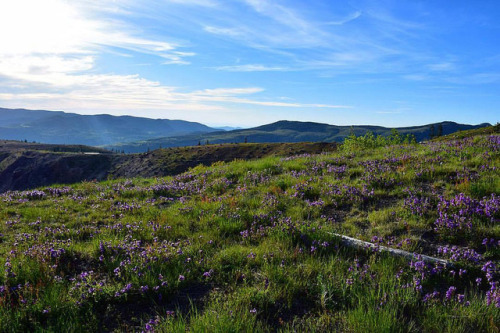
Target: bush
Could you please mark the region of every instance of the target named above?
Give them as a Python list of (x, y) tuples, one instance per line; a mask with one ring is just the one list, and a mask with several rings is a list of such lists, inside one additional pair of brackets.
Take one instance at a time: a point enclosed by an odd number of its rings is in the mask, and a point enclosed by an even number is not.
[(390, 135), (386, 137), (386, 136), (379, 135), (375, 136), (372, 132), (368, 132), (363, 136), (356, 136), (353, 132), (343, 141), (342, 149), (346, 151), (352, 151), (370, 149), (392, 145), (407, 144), (415, 144), (416, 140), (415, 136), (411, 134), (401, 135), (396, 129), (392, 129)]

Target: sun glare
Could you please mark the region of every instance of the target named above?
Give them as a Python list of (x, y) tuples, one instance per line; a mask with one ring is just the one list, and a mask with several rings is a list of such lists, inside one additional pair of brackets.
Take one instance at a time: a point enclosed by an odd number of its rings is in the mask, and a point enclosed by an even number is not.
[(81, 45), (89, 42), (89, 33), (93, 33), (92, 23), (83, 19), (76, 9), (65, 2), (56, 0), (15, 0), (3, 5), (2, 11), (0, 11), (0, 39), (2, 46), (0, 53), (13, 55), (40, 54), (79, 53), (86, 51)]

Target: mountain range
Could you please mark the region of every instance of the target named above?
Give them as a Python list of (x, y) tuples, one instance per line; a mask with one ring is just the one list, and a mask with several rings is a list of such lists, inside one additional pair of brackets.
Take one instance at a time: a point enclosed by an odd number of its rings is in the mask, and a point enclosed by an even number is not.
[[(392, 128), (366, 125), (340, 126), (312, 122), (282, 121), (247, 129), (213, 128), (199, 123), (180, 120), (154, 119), (129, 116), (95, 115), (82, 115), (57, 111), (52, 111), (0, 108), (0, 139), (59, 144), (73, 144), (99, 146), (112, 150), (130, 153), (144, 152), (160, 148), (188, 146), (222, 143), (235, 143), (310, 142), (340, 142), (352, 133), (362, 135), (370, 131), (377, 135), (389, 135)], [(459, 131), (491, 126), (490, 124), (468, 125), (450, 121), (419, 126), (396, 128), (400, 134), (413, 134), (419, 142), (430, 138), (431, 127), (444, 136)]]
[(95, 115), (82, 115), (57, 111), (49, 111), (0, 108), (0, 139), (9, 140), (21, 140), (58, 144), (78, 144), (96, 146), (115, 144), (122, 142), (138, 141), (154, 138), (175, 136), (216, 131), (218, 130), (199, 123), (180, 120), (154, 119), (129, 116)]
[[(370, 131), (377, 135), (388, 136), (391, 132), (392, 128), (365, 125), (349, 126), (340, 126), (310, 122), (288, 121), (279, 121), (274, 123), (253, 128), (228, 131), (222, 131), (202, 133), (153, 139), (107, 146), (105, 148), (128, 152), (142, 152), (159, 148), (223, 143), (238, 143), (291, 142), (341, 142), (352, 133), (358, 136)], [(444, 122), (418, 126), (397, 128), (398, 132), (403, 135), (410, 134), (414, 135), (417, 141), (424, 141), (430, 138), (431, 126), (437, 134), (439, 127), (442, 135), (447, 135), (455, 132), (490, 126), (490, 124), (468, 125), (449, 122)]]

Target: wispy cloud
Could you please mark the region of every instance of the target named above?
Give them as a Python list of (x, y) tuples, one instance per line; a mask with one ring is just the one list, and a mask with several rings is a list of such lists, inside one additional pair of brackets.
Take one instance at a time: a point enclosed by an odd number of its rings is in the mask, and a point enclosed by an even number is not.
[(209, 0), (166, 0), (167, 3), (172, 3), (184, 5), (193, 5), (207, 7), (214, 7), (218, 5), (218, 3), (217, 1)]
[(224, 66), (215, 67), (215, 69), (220, 71), (241, 72), (252, 72), (273, 71), (285, 71), (290, 70), (289, 68), (277, 66), (269, 66), (261, 64), (246, 64), (242, 65)]
[(307, 33), (314, 29), (312, 25), (308, 21), (304, 19), (297, 13), (289, 7), (284, 6), (280, 5), (275, 2), (268, 1), (264, 0), (246, 0), (246, 3), (252, 7), (255, 11), (272, 19), (281, 24), (289, 27), (299, 32)]
[[(284, 68), (299, 70), (310, 70), (339, 69), (360, 72), (374, 71), (381, 72), (398, 72), (405, 68), (415, 69), (416, 58), (428, 58), (428, 54), (421, 54), (411, 43), (411, 39), (421, 39), (425, 34), (425, 25), (408, 19), (401, 19), (393, 15), (390, 11), (364, 5), (356, 8), (346, 5), (337, 6), (339, 11), (337, 19), (325, 20), (322, 13), (306, 10), (310, 8), (284, 1), (276, 2), (261, 0), (241, 0), (252, 9), (244, 21), (229, 17), (219, 20), (220, 25), (204, 24), (204, 31), (232, 39), (241, 45), (277, 55)], [(231, 66), (219, 66), (231, 71)]]
[(238, 95), (246, 95), (258, 93), (263, 91), (263, 89), (259, 87), (251, 87), (247, 88), (228, 88), (206, 89), (192, 92), (192, 95), (197, 96), (207, 96), (211, 98), (214, 97), (224, 97)]
[(289, 6), (281, 5), (275, 2), (260, 0), (244, 0), (248, 5), (259, 14), (271, 20), (275, 25), (268, 24), (262, 28), (253, 27), (258, 30), (255, 36), (269, 46), (273, 45), (285, 48), (304, 47), (311, 47), (324, 44), (328, 40), (332, 41), (327, 32), (318, 27), (317, 21), (309, 20), (305, 18), (293, 8)]
[[(386, 31), (385, 37), (389, 37), (391, 36), (396, 37), (399, 41), (403, 36), (410, 37), (418, 37), (418, 34), (425, 32), (427, 28), (424, 22), (420, 22), (396, 15), (391, 10), (391, 6), (381, 6), (375, 2), (374, 5), (368, 6), (363, 10), (364, 14), (370, 18), (375, 24), (374, 28), (376, 27), (379, 33), (380, 32)], [(414, 5), (410, 5), (410, 8), (418, 9), (416, 4)]]
[(450, 62), (442, 62), (438, 63), (435, 63), (427, 65), (427, 68), (432, 71), (441, 72), (445, 72), (452, 71), (456, 69), (456, 65), (454, 63)]
[(379, 114), (400, 114), (403, 112), (398, 110), (396, 111), (377, 111), (374, 113)]
[(227, 28), (210, 26), (206, 26), (205, 25), (204, 30), (210, 33), (218, 35), (222, 35), (234, 37), (243, 36), (245, 32), (237, 28)]
[(478, 73), (461, 76), (448, 77), (444, 79), (446, 81), (450, 83), (458, 84), (463, 85), (479, 85), (496, 83), (500, 82), (500, 72), (489, 72), (487, 73)]
[(411, 74), (407, 74), (402, 76), (402, 78), (411, 81), (425, 81), (431, 78), (432, 77), (427, 74), (423, 73), (415, 73)]
[(266, 107), (298, 108), (302, 107), (315, 108), (348, 108), (350, 106), (293, 103), (289, 102), (261, 100), (242, 96), (251, 96), (263, 92), (263, 88), (258, 87), (205, 89), (185, 92), (176, 87), (165, 86), (157, 82), (144, 79), (136, 75), (59, 75), (48, 77), (41, 75), (45, 79), (36, 83), (31, 80), (25, 83), (28, 87), (42, 83), (47, 85), (45, 92), (35, 93), (26, 93), (20, 92), (0, 94), (0, 100), (4, 105), (45, 107), (55, 109), (75, 109), (98, 110), (105, 104), (107, 110), (127, 110), (136, 109), (190, 111), (200, 113), (216, 110), (223, 111), (234, 105), (256, 105)]
[(151, 39), (140, 37), (141, 31), (122, 22), (101, 20), (86, 16), (86, 11), (79, 7), (83, 5), (73, 6), (67, 2), (59, 0), (48, 0), (44, 1), (30, 0), (18, 0), (5, 5), (0, 13), (0, 41), (2, 45), (0, 52), (0, 57), (4, 59), (10, 56), (38, 56), (42, 58), (53, 55), (66, 56), (73, 56), (83, 54), (93, 54), (104, 51), (104, 47), (114, 47), (136, 52), (154, 55), (168, 60), (172, 63), (188, 63), (182, 58), (194, 55), (194, 52), (182, 52), (178, 50), (182, 45), (159, 39)]
[(331, 21), (324, 23), (327, 25), (335, 25), (335, 26), (339, 25), (343, 25), (347, 23), (355, 20), (360, 17), (361, 17), (362, 14), (361, 11), (355, 11), (355, 12), (349, 15), (348, 16), (336, 21)]
[(175, 51), (168, 54), (161, 55), (162, 58), (167, 59), (162, 63), (166, 65), (175, 64), (186, 65), (191, 63), (188, 61), (184, 59), (187, 57), (191, 57), (196, 55), (196, 53), (192, 52), (183, 52)]

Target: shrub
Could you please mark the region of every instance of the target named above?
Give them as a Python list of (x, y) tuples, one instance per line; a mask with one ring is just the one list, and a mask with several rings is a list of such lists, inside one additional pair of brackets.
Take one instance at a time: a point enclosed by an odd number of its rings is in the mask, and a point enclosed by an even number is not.
[(370, 149), (391, 145), (408, 144), (415, 144), (416, 140), (415, 136), (411, 134), (401, 135), (396, 129), (392, 129), (390, 136), (385, 136), (379, 135), (375, 136), (372, 132), (368, 132), (363, 136), (357, 136), (352, 132), (344, 141), (342, 147), (343, 151), (352, 151)]

